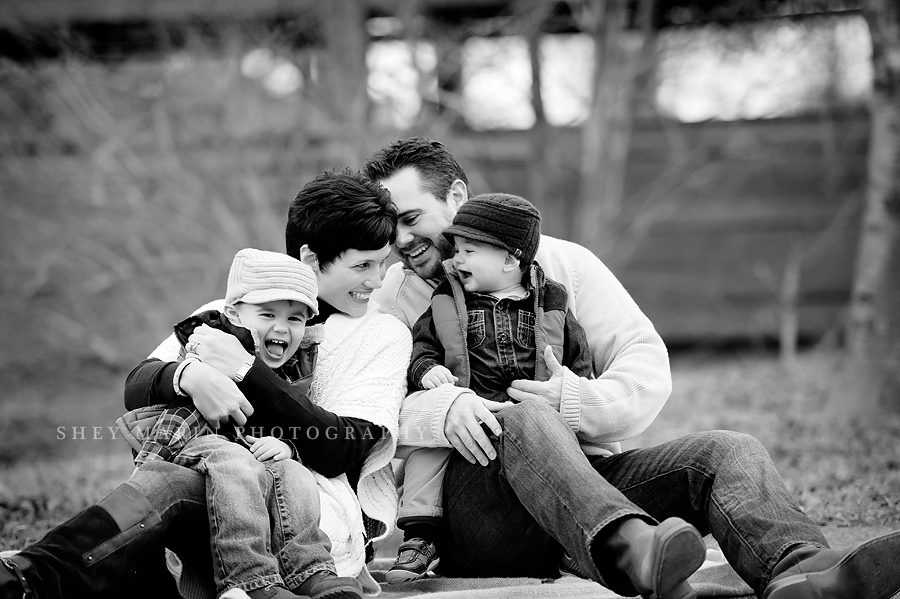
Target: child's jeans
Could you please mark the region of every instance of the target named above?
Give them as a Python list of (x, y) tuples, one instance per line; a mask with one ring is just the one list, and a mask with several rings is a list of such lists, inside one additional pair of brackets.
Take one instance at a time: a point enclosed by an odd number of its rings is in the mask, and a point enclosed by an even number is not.
[(398, 527), (405, 528), (406, 524), (414, 522), (437, 522), (443, 515), (442, 498), (443, 480), (448, 460), (454, 450), (449, 448), (417, 448), (410, 453), (405, 463), (403, 485), (398, 514)]
[(315, 572), (336, 570), (330, 552), (330, 539), (319, 529), (320, 503), (318, 487), (311, 473), (298, 462), (290, 459), (260, 462), (244, 447), (219, 435), (205, 435), (191, 439), (172, 462), (188, 467), (206, 475), (206, 494), (215, 582), (218, 594), (233, 588), (249, 591), (277, 583), (293, 590)]

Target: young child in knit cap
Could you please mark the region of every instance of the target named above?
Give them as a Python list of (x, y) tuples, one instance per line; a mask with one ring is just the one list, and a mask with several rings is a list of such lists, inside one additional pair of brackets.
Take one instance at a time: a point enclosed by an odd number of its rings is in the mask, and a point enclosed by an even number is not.
[[(319, 528), (319, 489), (311, 473), (301, 464), (295, 448), (275, 433), (253, 425), (252, 414), (245, 427), (257, 436), (244, 435), (242, 428), (228, 425), (213, 429), (186, 397), (184, 405), (152, 406), (130, 412), (116, 422), (135, 451), (136, 466), (156, 460), (171, 461), (205, 474), (216, 590), (219, 595), (231, 589), (239, 589), (254, 599), (286, 599), (305, 596), (333, 599), (362, 597), (362, 587), (354, 578), (337, 578), (328, 537)], [(196, 313), (175, 325), (175, 334), (182, 346), (182, 355), (174, 380), (177, 394), (184, 395), (178, 384), (182, 371), (199, 358), (189, 338), (197, 326), (208, 325), (236, 336), (252, 357), (236, 372), (235, 381), (241, 381), (257, 358), (303, 394), (308, 392), (316, 359), (315, 327), (306, 328), (306, 321), (318, 313), (316, 275), (307, 264), (284, 254), (247, 248), (237, 252), (229, 271), (224, 313), (214, 310)], [(268, 493), (268, 477), (276, 479), (276, 493)], [(293, 423), (283, 422), (283, 431)]]
[[(535, 258), (540, 238), (540, 213), (530, 202), (518, 196), (503, 194), (483, 194), (464, 202), (444, 235), (456, 246), (456, 255), (443, 263), (448, 277), (434, 290), (430, 307), (413, 326), (413, 351), (408, 373), (408, 391), (431, 389), (447, 383), (467, 387), (481, 398), (501, 402), (511, 401), (506, 391), (516, 379), (547, 380), (551, 372), (545, 358), (545, 348), (551, 347), (556, 361), (580, 376), (593, 377), (585, 333), (569, 310), (565, 287), (545, 277)], [(419, 579), (440, 563), (435, 542), (442, 509), (441, 499), (443, 474), (452, 449), (426, 448), (412, 451), (406, 461), (398, 524), (404, 531), (404, 541), (385, 579), (390, 583)]]

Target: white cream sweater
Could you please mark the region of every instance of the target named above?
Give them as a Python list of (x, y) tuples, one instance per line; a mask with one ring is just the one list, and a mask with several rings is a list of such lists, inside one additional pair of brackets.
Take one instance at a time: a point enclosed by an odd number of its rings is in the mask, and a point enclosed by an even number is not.
[(355, 495), (344, 475), (330, 479), (314, 472), (319, 485), (322, 511), (320, 526), (332, 541), (332, 553), (340, 576), (356, 576), (365, 571), (362, 512), (384, 524), (382, 533), (372, 540), (379, 541), (393, 532), (397, 515), (398, 495), (390, 463), (397, 448), (400, 405), (406, 394), (406, 374), (411, 352), (411, 337), (408, 329), (396, 319), (384, 314), (371, 312), (362, 318), (352, 318), (339, 314), (329, 317), (325, 324), (325, 335), (320, 345), (310, 398), (318, 405), (339, 415), (364, 419), (384, 428), (384, 435), (366, 457)]
[[(586, 454), (606, 454), (620, 452), (619, 442), (639, 434), (650, 425), (664, 405), (671, 391), (671, 376), (667, 351), (661, 337), (616, 277), (592, 252), (577, 244), (542, 235), (536, 258), (548, 277), (564, 285), (569, 294), (571, 311), (585, 330), (592, 357), (595, 379), (582, 378), (565, 368), (560, 412), (578, 438)], [(447, 411), (455, 398), (470, 391), (444, 384), (436, 389), (413, 393), (404, 402), (400, 417), (400, 446), (451, 446), (443, 433)], [(434, 286), (400, 264), (389, 267), (383, 286), (373, 296), (374, 308), (395, 316), (410, 328), (429, 305)]]

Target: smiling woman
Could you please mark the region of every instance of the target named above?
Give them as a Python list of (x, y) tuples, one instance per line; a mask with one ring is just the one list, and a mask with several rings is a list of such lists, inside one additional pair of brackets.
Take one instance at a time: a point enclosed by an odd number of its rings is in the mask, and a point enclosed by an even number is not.
[(369, 299), (373, 291), (381, 287), (386, 269), (386, 264), (390, 251), (390, 246), (386, 244), (383, 248), (376, 250), (366, 250), (348, 249), (328, 265), (320, 265), (307, 245), (301, 249), (301, 260), (312, 263), (317, 273), (319, 289), (319, 298), (341, 312), (353, 317), (363, 316), (367, 312)]

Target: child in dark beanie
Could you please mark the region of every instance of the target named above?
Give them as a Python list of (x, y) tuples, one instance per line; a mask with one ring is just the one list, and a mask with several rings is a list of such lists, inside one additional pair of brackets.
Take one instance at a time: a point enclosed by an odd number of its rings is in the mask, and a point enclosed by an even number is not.
[[(418, 320), (413, 329), (413, 352), (408, 374), (408, 390), (431, 389), (447, 383), (467, 387), (481, 398), (501, 402), (511, 401), (506, 391), (516, 379), (548, 380), (552, 370), (548, 358), (587, 378), (593, 375), (585, 334), (568, 308), (567, 292), (563, 286), (545, 278), (541, 267), (534, 261), (540, 238), (540, 213), (528, 200), (509, 194), (483, 194), (468, 200), (459, 209), (445, 236), (456, 246), (456, 255), (443, 263), (448, 278), (433, 291), (431, 306)], [(435, 541), (442, 512), (441, 497), (444, 470), (452, 450), (441, 448), (414, 449), (406, 461), (398, 524), (405, 534), (398, 556), (385, 578), (390, 583), (418, 579), (434, 569), (439, 562)], [(552, 357), (544, 351), (552, 347)]]

